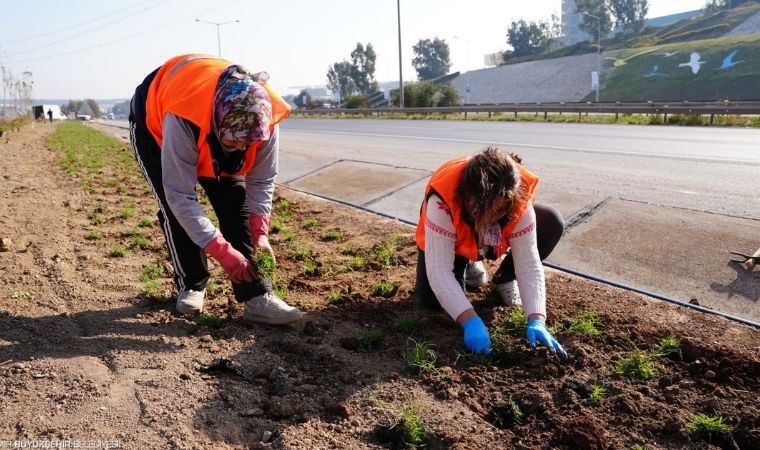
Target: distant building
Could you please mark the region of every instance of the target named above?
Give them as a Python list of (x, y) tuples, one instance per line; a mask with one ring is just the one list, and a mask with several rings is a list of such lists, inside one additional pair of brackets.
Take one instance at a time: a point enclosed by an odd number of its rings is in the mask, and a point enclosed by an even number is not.
[(565, 45), (572, 45), (584, 41), (590, 40), (590, 35), (578, 28), (582, 21), (582, 16), (580, 13), (576, 13), (576, 4), (575, 0), (562, 0), (561, 21), (561, 30), (562, 36), (560, 40)]

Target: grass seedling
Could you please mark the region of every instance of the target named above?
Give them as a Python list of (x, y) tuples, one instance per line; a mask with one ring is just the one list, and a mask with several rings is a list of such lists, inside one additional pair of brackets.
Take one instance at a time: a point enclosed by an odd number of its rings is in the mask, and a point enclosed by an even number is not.
[(496, 328), (499, 329), (505, 333), (514, 336), (524, 336), (527, 328), (527, 318), (521, 308), (511, 308), (497, 326)]
[(138, 221), (137, 226), (141, 228), (146, 228), (152, 226), (153, 222), (151, 219), (147, 218), (143, 217), (145, 218), (142, 218)]
[(293, 240), (296, 236), (296, 233), (292, 230), (285, 228), (279, 233), (279, 241), (282, 242), (289, 242)]
[(275, 277), (276, 267), (276, 263), (274, 258), (272, 254), (266, 251), (258, 251), (253, 257), (253, 263), (256, 269), (261, 276), (269, 278), (274, 281)]
[(319, 270), (319, 268), (316, 262), (312, 261), (306, 261), (303, 266), (303, 274), (307, 276), (314, 276), (318, 274)]
[(637, 380), (647, 380), (652, 378), (658, 374), (653, 361), (654, 357), (651, 353), (638, 349), (634, 349), (628, 353), (616, 362), (614, 370), (616, 374)]
[(90, 219), (90, 223), (93, 225), (99, 225), (105, 223), (106, 221), (105, 217), (100, 213), (96, 213), (92, 215)]
[(412, 316), (402, 316), (395, 319), (393, 326), (398, 331), (405, 334), (412, 334), (415, 330), (417, 326), (417, 318)]
[(425, 446), (426, 432), (424, 422), (420, 414), (420, 407), (418, 406), (407, 405), (401, 410), (400, 414), (399, 421), (403, 427), (404, 444), (412, 448), (421, 448)]
[(271, 233), (275, 234), (281, 232), (284, 228), (284, 223), (278, 218), (273, 218), (275, 219), (271, 220), (270, 229)]
[(364, 330), (359, 333), (358, 338), (359, 342), (362, 347), (366, 349), (371, 350), (379, 348), (381, 341), (383, 336), (381, 331), (377, 330)]
[(491, 408), (488, 419), (496, 427), (502, 429), (510, 428), (515, 425), (519, 425), (523, 423), (524, 415), (519, 405), (510, 397), (507, 402), (492, 405)]
[(309, 259), (313, 257), (313, 251), (312, 247), (308, 244), (302, 244), (304, 245), (299, 245), (294, 248), (291, 252), (291, 256), (295, 259), (300, 261)]
[(338, 304), (342, 303), (345, 299), (346, 298), (343, 292), (339, 291), (332, 291), (328, 293), (327, 298), (328, 302), (332, 304)]
[(291, 204), (287, 198), (281, 197), (274, 203), (274, 208), (278, 211), (288, 211), (291, 205)]
[(223, 325), (223, 320), (221, 317), (211, 314), (200, 314), (194, 321), (199, 325), (217, 329)]
[(515, 425), (519, 425), (523, 423), (524, 415), (519, 405), (510, 397), (509, 400), (509, 405), (512, 411), (513, 417), (513, 422)]
[(658, 356), (666, 356), (671, 354), (676, 353), (680, 354), (681, 351), (680, 346), (680, 341), (672, 335), (668, 335), (660, 340), (658, 344), (652, 351)]
[(591, 406), (598, 406), (601, 402), (602, 398), (606, 395), (606, 390), (603, 386), (596, 384), (592, 384), (590, 388), (590, 392), (587, 401)]
[(132, 247), (136, 247), (142, 250), (146, 250), (151, 248), (151, 244), (149, 240), (146, 238), (142, 236), (133, 236), (132, 239)]
[(687, 425), (687, 428), (693, 433), (704, 436), (711, 436), (717, 434), (724, 434), (730, 432), (732, 427), (724, 422), (723, 417), (704, 414), (702, 412), (691, 416)]
[(134, 216), (135, 214), (135, 208), (133, 204), (129, 202), (125, 202), (122, 206), (121, 210), (119, 214), (119, 217), (126, 220)]
[(602, 322), (595, 311), (582, 309), (570, 318), (565, 319), (565, 331), (569, 333), (583, 334), (589, 336), (597, 336), (601, 335)]
[(366, 263), (365, 259), (361, 256), (354, 256), (349, 259), (348, 263), (348, 267), (349, 267), (353, 270), (360, 270), (364, 268), (366, 264)]
[(320, 237), (322, 241), (337, 241), (341, 239), (342, 239), (343, 235), (342, 231), (339, 229), (333, 229), (323, 232)]
[(314, 227), (319, 226), (320, 222), (316, 219), (308, 219), (302, 223), (302, 228), (307, 230)]
[(140, 281), (145, 282), (151, 280), (155, 280), (163, 275), (163, 269), (158, 265), (153, 264), (145, 266), (142, 270), (140, 277)]
[(436, 370), (435, 363), (437, 359), (437, 354), (432, 348), (431, 344), (425, 341), (419, 341), (409, 338), (409, 343), (405, 351), (404, 356), (408, 364), (414, 368), (420, 373), (434, 372)]
[(91, 230), (84, 234), (84, 239), (90, 241), (94, 241), (102, 239), (102, 235), (99, 231), (95, 230)]
[(382, 245), (376, 246), (370, 252), (373, 259), (379, 263), (384, 266), (390, 266), (394, 264), (395, 258), (395, 251), (396, 247), (395, 240), (390, 240), (392, 241), (384, 242)]
[(161, 287), (159, 283), (154, 280), (151, 279), (143, 281), (143, 285), (142, 292), (146, 297), (151, 298), (156, 298), (160, 296), (161, 292)]
[(127, 251), (126, 248), (121, 245), (115, 245), (115, 246), (111, 248), (109, 252), (109, 256), (114, 257), (122, 257), (126, 256)]
[(386, 281), (379, 281), (372, 286), (372, 294), (383, 297), (389, 297), (393, 295), (396, 291), (396, 287), (393, 283)]
[(11, 298), (16, 299), (33, 299), (35, 295), (32, 291), (14, 291), (11, 296)]
[(361, 249), (353, 245), (349, 244), (349, 245), (344, 246), (340, 251), (341, 254), (345, 256), (351, 256), (351, 257), (363, 255)]
[(649, 450), (649, 447), (645, 446), (647, 445), (638, 444), (634, 444), (631, 448), (631, 450)]

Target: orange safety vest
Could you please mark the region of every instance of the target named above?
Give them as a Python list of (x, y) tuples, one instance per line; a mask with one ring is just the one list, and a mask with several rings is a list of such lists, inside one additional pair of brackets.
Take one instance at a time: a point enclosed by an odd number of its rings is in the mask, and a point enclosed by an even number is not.
[[(419, 249), (425, 251), (425, 238), (427, 202), (432, 193), (440, 197), (449, 209), (452, 218), (456, 233), (455, 253), (472, 261), (477, 261), (483, 259), (479, 252), (478, 245), (474, 230), (463, 218), (463, 211), (458, 199), (457, 190), (467, 162), (472, 158), (470, 157), (463, 157), (450, 160), (442, 164), (433, 174), (427, 184), (416, 231), (416, 242)], [(517, 165), (521, 176), (522, 192), (521, 201), (513, 205), (510, 212), (513, 219), (502, 228), (502, 236), (501, 243), (495, 249), (496, 257), (501, 256), (509, 249), (509, 236), (531, 203), (539, 180), (537, 176), (525, 169), (522, 165)]]
[[(213, 101), (219, 77), (225, 69), (235, 64), (229, 61), (206, 55), (189, 54), (175, 57), (166, 62), (159, 70), (150, 85), (146, 101), (146, 119), (148, 130), (162, 148), (163, 129), (163, 119), (167, 113), (171, 113), (192, 123), (200, 129), (197, 144), (198, 149), (197, 172), (198, 177), (209, 177), (214, 178), (218, 175), (243, 175), (250, 171), (255, 161), (257, 149), (262, 145), (264, 141), (254, 141), (247, 149), (244, 162), (240, 170), (234, 174), (214, 173), (211, 152), (206, 139), (212, 129), (213, 111)], [(290, 114), (290, 106), (267, 84), (263, 84), (272, 104), (272, 116), (270, 126), (270, 131)]]

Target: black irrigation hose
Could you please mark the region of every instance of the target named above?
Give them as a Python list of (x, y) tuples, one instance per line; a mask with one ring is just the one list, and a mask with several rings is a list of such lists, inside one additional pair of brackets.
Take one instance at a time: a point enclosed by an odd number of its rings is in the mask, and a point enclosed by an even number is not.
[[(666, 296), (588, 274), (558, 265), (552, 263), (544, 262), (545, 266), (561, 272), (567, 273), (582, 278), (641, 294), (677, 305), (695, 310), (701, 312), (720, 316), (733, 321), (756, 328), (760, 328), (760, 323), (701, 306), (692, 304), (684, 301), (671, 298)], [(376, 211), (338, 199), (323, 195), (314, 193), (277, 183), (280, 186), (295, 191), (310, 195), (364, 211), (372, 214), (395, 220), (408, 225), (416, 227), (416, 223), (402, 219), (380, 212)]]

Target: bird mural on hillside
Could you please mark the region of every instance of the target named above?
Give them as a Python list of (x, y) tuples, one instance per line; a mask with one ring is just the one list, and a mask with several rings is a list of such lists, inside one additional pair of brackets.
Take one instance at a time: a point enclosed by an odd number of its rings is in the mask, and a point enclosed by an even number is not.
[(706, 62), (700, 60), (701, 56), (698, 52), (692, 52), (690, 56), (690, 61), (686, 63), (679, 64), (679, 67), (690, 67), (694, 75), (698, 74), (701, 68), (701, 65)]
[(610, 57), (606, 57), (603, 59), (613, 61), (613, 66), (616, 67), (621, 67), (625, 65), (632, 59), (636, 57), (650, 53), (650, 51), (646, 51), (644, 52), (638, 53), (625, 58)]
[(678, 51), (675, 51), (671, 52), (664, 52), (657, 55), (664, 56), (665, 58), (669, 58), (680, 52)]
[(716, 69), (719, 70), (727, 70), (746, 61), (733, 61), (734, 57), (738, 54), (738, 50), (733, 50), (729, 55), (724, 58), (721, 66)]
[(659, 72), (659, 65), (655, 64), (649, 73), (642, 75), (646, 78), (661, 77), (667, 77), (668, 75), (660, 73)]

